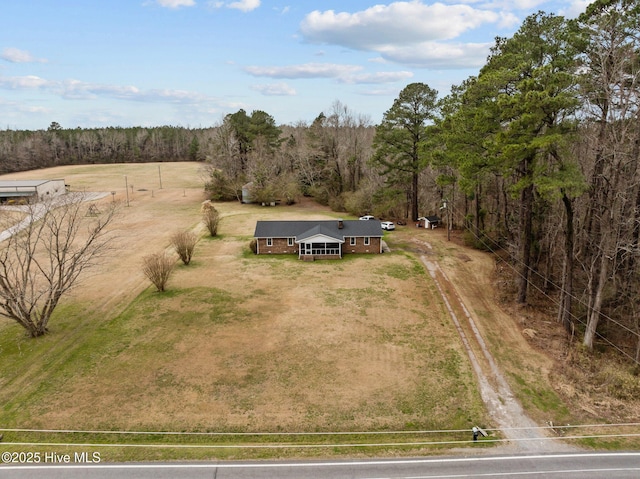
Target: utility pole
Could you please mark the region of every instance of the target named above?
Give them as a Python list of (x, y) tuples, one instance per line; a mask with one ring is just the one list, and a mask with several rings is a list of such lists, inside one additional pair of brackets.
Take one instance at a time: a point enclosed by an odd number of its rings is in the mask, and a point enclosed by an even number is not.
[(443, 200), (443, 206), (439, 209), (445, 211), (446, 224), (447, 232), (447, 241), (450, 241), (450, 229), (451, 231), (450, 224), (450, 218), (448, 204), (447, 200)]
[(125, 180), (125, 189), (126, 193), (127, 207), (129, 207), (129, 201), (128, 184), (127, 177), (126, 175), (124, 176)]

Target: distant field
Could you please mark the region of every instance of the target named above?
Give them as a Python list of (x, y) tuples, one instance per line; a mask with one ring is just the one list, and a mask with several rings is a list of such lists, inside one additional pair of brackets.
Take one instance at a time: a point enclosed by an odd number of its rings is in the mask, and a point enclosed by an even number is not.
[[(285, 432), (391, 430), (408, 429), (468, 429), (487, 420), (465, 352), (431, 281), (416, 256), (400, 251), (374, 256), (350, 256), (341, 261), (302, 262), (292, 257), (254, 257), (247, 247), (257, 219), (337, 218), (337, 214), (311, 203), (270, 208), (234, 203), (216, 204), (223, 217), (217, 239), (201, 238), (191, 266), (178, 266), (165, 294), (156, 293), (139, 270), (143, 255), (168, 247), (170, 234), (179, 229), (201, 230), (199, 223), (202, 186), (197, 163), (161, 164), (162, 190), (157, 165), (108, 165), (58, 168), (4, 176), (8, 178), (63, 178), (75, 189), (116, 192), (97, 205), (116, 200), (124, 204), (116, 226), (118, 250), (62, 303), (51, 323), (51, 334), (37, 340), (27, 339), (20, 329), (2, 318), (0, 325), (0, 404), (0, 423), (5, 427), (148, 430)], [(125, 206), (125, 174), (129, 188), (129, 207)]]

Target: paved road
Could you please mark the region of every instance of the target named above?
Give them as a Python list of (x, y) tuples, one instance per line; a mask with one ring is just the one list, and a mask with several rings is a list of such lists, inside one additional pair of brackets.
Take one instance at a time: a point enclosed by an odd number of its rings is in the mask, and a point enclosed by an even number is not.
[(295, 462), (248, 462), (151, 464), (110, 464), (104, 463), (89, 465), (0, 465), (0, 476), (4, 479), (105, 479), (109, 478), (140, 479), (172, 479), (176, 478), (195, 479), (338, 479), (346, 478), (361, 479), (493, 478), (518, 479), (528, 478), (579, 479), (616, 479), (640, 477), (640, 452), (625, 453), (582, 453), (538, 455), (494, 456), (378, 460)]

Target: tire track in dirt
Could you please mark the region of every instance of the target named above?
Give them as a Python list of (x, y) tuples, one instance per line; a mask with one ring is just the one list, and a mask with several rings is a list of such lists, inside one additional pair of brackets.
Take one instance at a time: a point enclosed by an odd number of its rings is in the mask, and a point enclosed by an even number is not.
[(488, 348), (472, 316), (451, 281), (433, 258), (421, 255), (421, 260), (427, 269), (435, 284), (447, 310), (459, 334), (477, 378), (481, 395), (489, 413), (510, 443), (510, 447), (520, 452), (553, 452), (575, 450), (573, 447), (545, 434), (532, 419), (528, 417), (515, 397)]

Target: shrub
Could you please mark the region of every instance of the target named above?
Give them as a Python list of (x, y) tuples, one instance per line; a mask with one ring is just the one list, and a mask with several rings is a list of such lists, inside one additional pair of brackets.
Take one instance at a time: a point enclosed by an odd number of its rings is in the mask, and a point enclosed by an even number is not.
[(230, 180), (224, 173), (218, 170), (212, 170), (210, 176), (205, 184), (205, 190), (211, 200), (218, 201), (230, 201), (239, 199), (241, 196), (241, 192), (235, 182)]
[(219, 223), (219, 213), (213, 205), (209, 202), (204, 202), (202, 209), (202, 221), (212, 237), (216, 236)]
[(195, 247), (198, 241), (198, 237), (192, 231), (183, 231), (177, 232), (171, 237), (171, 243), (176, 252), (179, 256), (181, 260), (185, 265), (189, 264), (192, 258)]
[(143, 257), (143, 272), (147, 277), (156, 287), (159, 292), (165, 291), (167, 283), (175, 265), (175, 260), (163, 252), (161, 253), (156, 253)]

